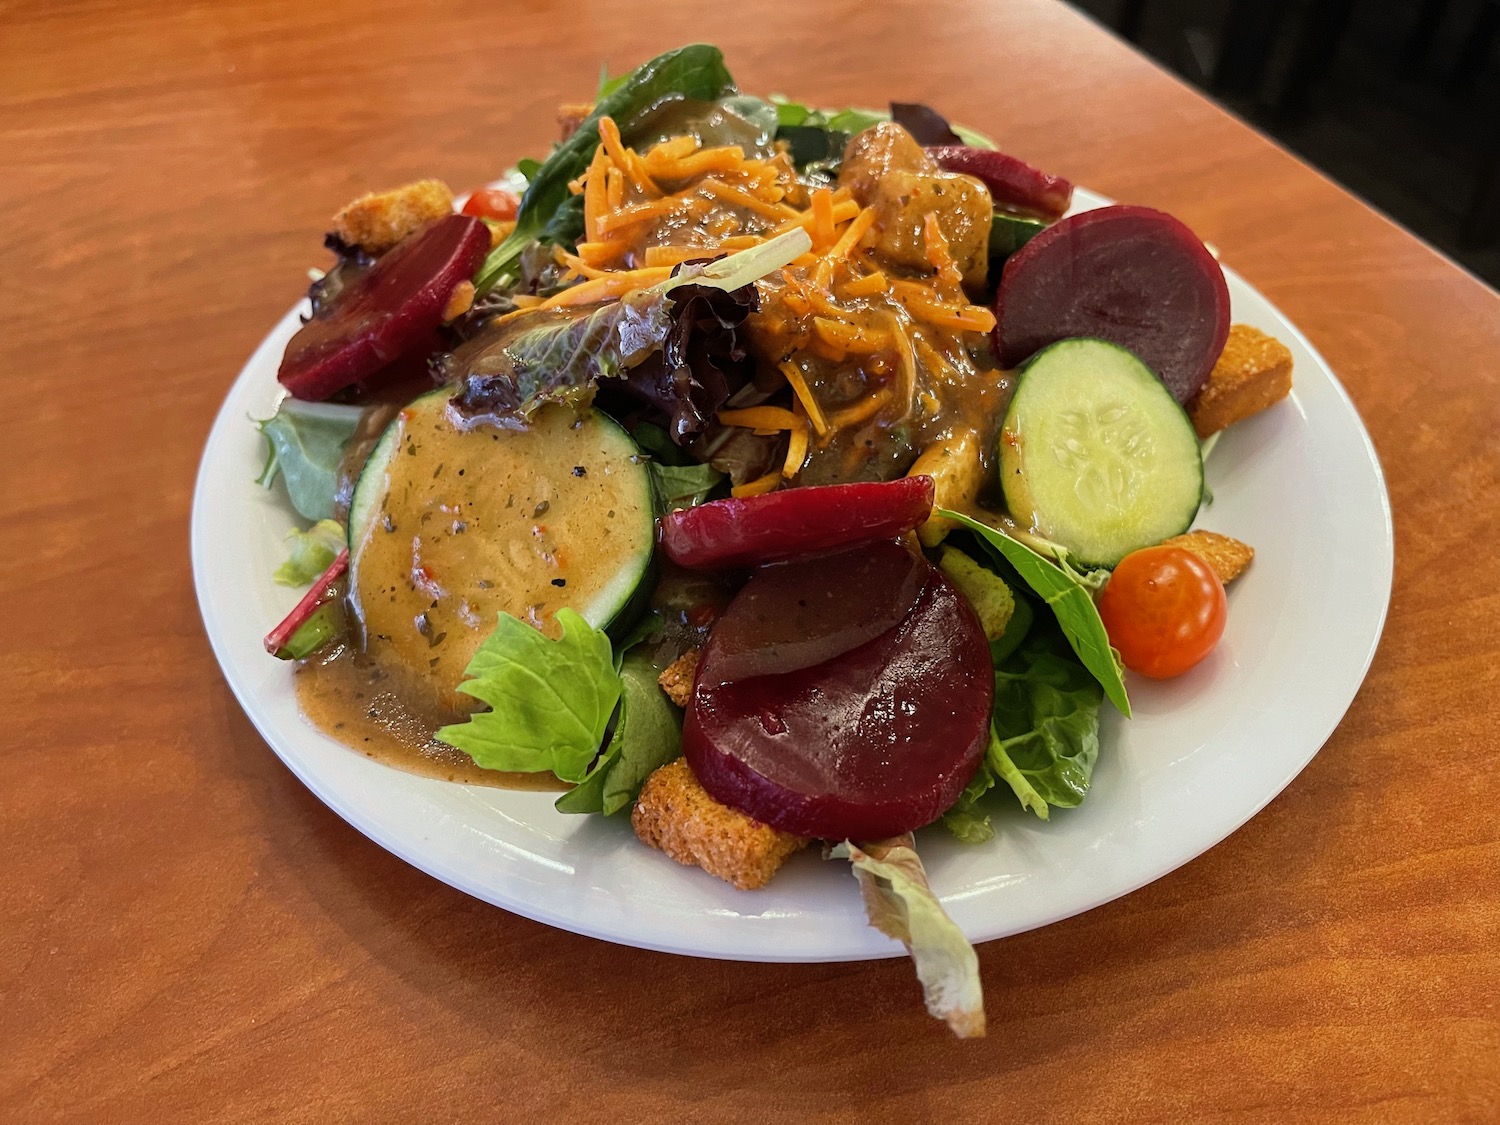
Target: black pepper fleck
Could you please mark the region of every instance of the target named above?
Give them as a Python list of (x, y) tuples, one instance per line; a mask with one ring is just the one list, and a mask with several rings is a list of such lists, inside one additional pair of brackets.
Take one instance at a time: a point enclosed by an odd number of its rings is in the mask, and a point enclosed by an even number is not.
[(551, 580), (551, 584), (556, 587), (562, 588), (566, 586), (566, 579), (562, 578), (556, 578)]

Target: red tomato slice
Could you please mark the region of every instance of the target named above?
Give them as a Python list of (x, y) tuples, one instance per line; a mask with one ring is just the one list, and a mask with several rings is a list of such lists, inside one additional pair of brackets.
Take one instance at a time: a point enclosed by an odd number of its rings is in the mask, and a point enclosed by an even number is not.
[(1099, 598), (1099, 611), (1112, 645), (1118, 650), (1126, 667), (1150, 678), (1161, 679), (1177, 676), (1203, 660), (1219, 641), (1227, 619), (1227, 602), (1223, 585), (1209, 565), (1195, 555), (1181, 548), (1158, 546), (1135, 551), (1121, 560)]

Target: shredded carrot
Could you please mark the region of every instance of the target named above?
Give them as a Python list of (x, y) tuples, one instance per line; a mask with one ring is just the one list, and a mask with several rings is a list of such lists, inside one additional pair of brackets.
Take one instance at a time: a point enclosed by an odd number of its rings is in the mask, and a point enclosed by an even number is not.
[[(860, 210), (858, 204), (848, 200), (835, 200), (832, 215), (835, 226), (844, 223), (857, 216)], [(801, 227), (809, 228), (810, 232), (814, 219), (813, 211), (807, 211), (779, 226), (773, 233), (779, 235)]]
[(682, 262), (715, 258), (722, 256), (724, 249), (696, 246), (650, 246), (644, 251), (644, 263), (646, 267), (672, 266)]
[(661, 150), (659, 145), (645, 157), (645, 166), (650, 174), (658, 180), (687, 180), (706, 173), (729, 173), (737, 171), (745, 162), (739, 146), (722, 146), (697, 150), (688, 155), (673, 159), (658, 156)]
[(728, 251), (735, 251), (749, 248), (761, 243), (765, 240), (757, 235), (742, 234), (728, 237), (721, 240), (719, 244), (720, 249)]
[(606, 236), (625, 227), (667, 215), (675, 211), (682, 202), (678, 197), (671, 196), (621, 207), (599, 217), (596, 221), (596, 228), (600, 234)]
[(870, 296), (878, 293), (887, 292), (890, 288), (890, 283), (883, 271), (877, 269), (873, 272), (847, 281), (841, 287), (843, 294), (852, 297)]
[(592, 266), (576, 254), (568, 254), (559, 246), (554, 248), (555, 252), (554, 256), (558, 263), (565, 266), (571, 271), (585, 278), (592, 279), (607, 276), (607, 272)]
[(917, 318), (932, 325), (958, 332), (972, 331), (987, 332), (993, 329), (995, 324), (993, 313), (986, 308), (965, 303), (948, 302), (937, 299), (930, 286), (902, 279), (893, 279), (891, 285), (903, 305)]
[[(622, 170), (617, 167), (609, 167), (606, 172), (606, 202), (610, 211), (616, 211), (623, 205), (624, 199), (625, 178)], [(609, 216), (602, 216), (600, 222), (602, 227), (604, 221)]]
[(861, 329), (845, 321), (815, 316), (813, 323), (815, 333), (828, 343), (847, 352), (862, 354), (872, 354), (890, 346), (891, 341), (885, 331), (879, 330)]
[(866, 207), (859, 212), (846, 228), (827, 256), (835, 260), (845, 258), (871, 228), (875, 219), (874, 208)]
[(602, 144), (596, 149), (585, 179), (584, 196), (585, 235), (588, 242), (598, 241), (600, 237), (598, 226), (599, 219), (607, 207), (606, 169), (609, 163), (608, 156)]
[(706, 177), (697, 185), (700, 190), (705, 191), (721, 200), (746, 209), (769, 218), (780, 219), (797, 212), (786, 205), (767, 202), (753, 195), (742, 187), (711, 177)]
[(835, 430), (848, 428), (861, 424), (878, 414), (889, 402), (889, 392), (883, 391), (870, 395), (858, 403), (836, 412), (829, 417), (829, 423)]
[(770, 406), (757, 406), (740, 409), (721, 410), (718, 415), (718, 419), (722, 424), (741, 427), (777, 431), (793, 429), (797, 424), (796, 416), (789, 410), (782, 407)]
[(599, 241), (584, 241), (577, 244), (577, 257), (590, 266), (597, 268), (606, 266), (623, 258), (630, 246), (622, 241), (605, 242)]
[(909, 417), (916, 392), (916, 366), (911, 337), (895, 312), (886, 312), (885, 316), (888, 320), (891, 334), (895, 340), (902, 386), (901, 399), (904, 405), (902, 413), (902, 419)]
[(812, 394), (801, 369), (792, 361), (785, 361), (778, 365), (780, 370), (787, 379), (793, 390), (794, 394), (806, 413), (815, 431), (821, 436), (828, 432), (828, 423), (820, 406)]
[(811, 199), (811, 210), (813, 218), (813, 228), (811, 233), (816, 248), (831, 247), (836, 240), (833, 211), (832, 192), (825, 187), (813, 191)]
[(649, 162), (664, 164), (674, 162), (698, 150), (700, 142), (695, 135), (685, 134), (669, 138), (659, 143), (647, 152), (645, 159)]
[(778, 471), (772, 471), (766, 475), (738, 486), (731, 487), (731, 495), (737, 498), (760, 495), (772, 491), (780, 484), (782, 477)]
[(514, 294), (511, 299), (517, 309), (526, 309), (536, 307), (543, 303), (543, 298), (529, 294)]
[(948, 241), (942, 230), (936, 212), (929, 212), (924, 218), (923, 238), (926, 255), (942, 281), (951, 288), (957, 289), (962, 284), (962, 274), (951, 252)]
[(801, 468), (807, 456), (809, 437), (809, 424), (800, 411), (800, 403), (796, 403), (793, 408), (799, 424), (790, 431), (787, 453), (781, 471), (783, 478), (792, 479)]
[(602, 147), (606, 152), (610, 161), (623, 170), (626, 163), (625, 151), (623, 146), (619, 129), (612, 117), (606, 115), (600, 117), (597, 123), (598, 133)]
[(635, 290), (653, 285), (668, 278), (672, 270), (667, 267), (655, 267), (607, 274), (565, 289), (544, 301), (541, 307), (548, 308), (589, 304), (617, 298)]

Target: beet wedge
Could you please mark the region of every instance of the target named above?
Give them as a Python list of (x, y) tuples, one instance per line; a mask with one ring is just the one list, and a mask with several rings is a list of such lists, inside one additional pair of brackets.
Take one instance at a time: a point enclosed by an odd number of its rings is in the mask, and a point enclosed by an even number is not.
[(1007, 368), (1015, 368), (1045, 347), (1067, 338), (1099, 338), (1131, 351), (1163, 381), (1179, 404), (1187, 402), (1200, 389), (1223, 349), (1229, 331), (1230, 299), (1222, 269), (1194, 233), (1176, 218), (1148, 207), (1115, 205), (1064, 218), (1030, 240), (1005, 263), (996, 300), (994, 340), (998, 360)]
[(305, 324), (288, 343), (277, 378), (295, 398), (319, 402), (344, 389), (362, 383), (393, 362), (429, 345), (456, 286), (473, 278), (490, 248), (489, 228), (478, 218), (457, 214), (439, 220), (398, 244)]
[(927, 151), (944, 170), (970, 175), (984, 182), (998, 208), (1046, 219), (1057, 218), (1065, 214), (1071, 204), (1074, 185), (1066, 179), (1042, 171), (1010, 155), (997, 151), (962, 145), (928, 146)]
[[(987, 746), (994, 681), (988, 644), (972, 608), (940, 572), (896, 542), (879, 542), (834, 555), (769, 567), (754, 576), (716, 624), (701, 657), (683, 731), (684, 752), (695, 775), (712, 797), (782, 831), (825, 839), (871, 840), (896, 835), (933, 822), (954, 803), (972, 778)], [(732, 666), (744, 667), (746, 646), (766, 631), (763, 618), (775, 598), (788, 618), (804, 615), (808, 604), (844, 605), (841, 588), (853, 572), (884, 566), (896, 574), (886, 585), (898, 589), (911, 569), (919, 578), (909, 611), (885, 631), (818, 664), (783, 673), (728, 678)], [(830, 640), (842, 631), (824, 630)]]
[(837, 550), (857, 544), (897, 536), (922, 524), (931, 512), (935, 492), (932, 477), (917, 476), (891, 481), (803, 487), (751, 497), (729, 498), (670, 513), (661, 520), (661, 546), (672, 561), (688, 569), (709, 570), (751, 566)]

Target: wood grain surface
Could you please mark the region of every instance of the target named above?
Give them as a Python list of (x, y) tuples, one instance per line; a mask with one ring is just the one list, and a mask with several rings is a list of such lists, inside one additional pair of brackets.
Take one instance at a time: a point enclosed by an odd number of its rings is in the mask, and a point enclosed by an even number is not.
[[(559, 2), (0, 2), (0, 391), (5, 407), (0, 477), (0, 652), (0, 1121), (13, 1122), (673, 1121), (1500, 1122), (1500, 734), (1500, 302), (1495, 293), (1095, 27), (1053, 1)], [(1397, 532), (1395, 591), (1381, 651), (1348, 717), (1309, 768), (1254, 821), (1197, 861), (1128, 898), (1049, 928), (980, 947), (992, 1029), (987, 1041), (959, 1044), (923, 1014), (909, 964), (898, 961), (817, 966), (726, 964), (641, 952), (559, 932), (476, 902), (405, 865), (349, 828), (302, 788), (255, 733), (222, 680), (200, 626), (188, 566), (188, 508), (196, 464), (214, 412), (247, 354), (300, 292), (330, 212), (357, 192), (431, 174), (469, 186), (549, 142), (555, 103), (589, 95), (602, 60), (615, 69), (696, 38), (720, 42), (742, 86), (830, 105), (924, 99), (992, 133), (1014, 152), (1106, 193), (1178, 213), (1304, 329), (1343, 378), (1374, 437), (1388, 475)]]

